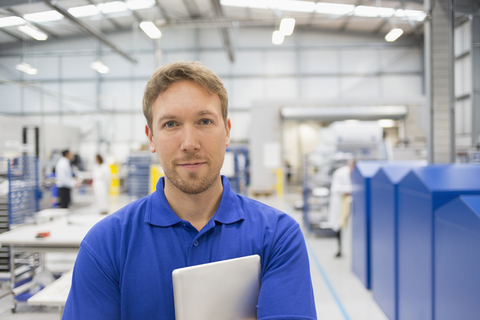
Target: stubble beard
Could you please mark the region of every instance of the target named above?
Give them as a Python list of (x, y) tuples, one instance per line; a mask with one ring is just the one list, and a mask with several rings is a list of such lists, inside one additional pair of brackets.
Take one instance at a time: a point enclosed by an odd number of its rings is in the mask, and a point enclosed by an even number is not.
[(173, 170), (164, 170), (165, 175), (168, 180), (178, 189), (182, 192), (188, 194), (199, 194), (209, 189), (215, 182), (220, 176), (220, 169), (213, 168), (209, 167), (207, 173), (203, 178), (198, 174), (193, 172), (187, 173), (188, 177), (187, 179), (181, 177), (178, 173)]

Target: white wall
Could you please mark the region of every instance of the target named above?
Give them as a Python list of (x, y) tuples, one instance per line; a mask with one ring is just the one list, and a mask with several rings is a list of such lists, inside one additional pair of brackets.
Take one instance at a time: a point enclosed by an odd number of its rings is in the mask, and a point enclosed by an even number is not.
[[(359, 105), (367, 105), (375, 101), (417, 101), (423, 99), (422, 50), (417, 46), (411, 46), (412, 39), (401, 40), (394, 44), (388, 44), (379, 36), (357, 35), (297, 29), (280, 47), (271, 44), (271, 28), (240, 28), (234, 32), (235, 62), (231, 63), (223, 49), (218, 29), (163, 29), (163, 38), (158, 42), (153, 42), (142, 33), (136, 31), (109, 35), (109, 39), (138, 60), (138, 64), (134, 65), (122, 57), (103, 48), (101, 55), (97, 56), (98, 44), (87, 37), (29, 45), (25, 52), (21, 46), (0, 51), (0, 79), (13, 80), (14, 84), (0, 84), (0, 112), (27, 115), (48, 114), (43, 119), (47, 123), (79, 127), (82, 134), (79, 149), (84, 157), (90, 157), (97, 152), (102, 140), (108, 144), (109, 150), (123, 158), (130, 150), (138, 148), (147, 142), (143, 130), (144, 122), (141, 110), (141, 103), (144, 87), (154, 69), (160, 64), (178, 60), (200, 60), (220, 76), (224, 82), (230, 97), (230, 114), (232, 118), (232, 142), (248, 141), (251, 118), (250, 109), (254, 101), (306, 100), (320, 104), (326, 101), (354, 101)], [(15, 65), (22, 61), (21, 53), (26, 54), (23, 59), (38, 69), (38, 75), (30, 76), (15, 70)], [(99, 58), (110, 68), (110, 73), (100, 76), (88, 66)], [(30, 88), (20, 87), (17, 83), (22, 80), (35, 81)], [(161, 56), (155, 55), (157, 48), (161, 50)]]

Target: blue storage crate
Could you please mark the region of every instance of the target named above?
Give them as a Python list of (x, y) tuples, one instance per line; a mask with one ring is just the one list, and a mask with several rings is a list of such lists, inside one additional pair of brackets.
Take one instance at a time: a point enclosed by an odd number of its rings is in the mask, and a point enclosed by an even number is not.
[(397, 297), (397, 222), (398, 184), (402, 179), (411, 169), (425, 164), (422, 162), (408, 162), (404, 163), (394, 163), (390, 165), (384, 165), (371, 180), (371, 286), (373, 297), (379, 306), (390, 320), (396, 320), (398, 316), (397, 313), (398, 306)]
[(358, 277), (367, 289), (370, 289), (370, 214), (371, 206), (370, 185), (371, 179), (385, 162), (375, 161), (364, 161), (357, 162), (351, 176), (352, 184), (352, 230), (352, 267), (354, 272)]
[(415, 169), (406, 175), (399, 184), (398, 195), (398, 319), (403, 320), (434, 320), (434, 274), (433, 270), (434, 252), (434, 211), (460, 195), (467, 195), (480, 194), (480, 166), (472, 164), (466, 164), (460, 165), (451, 164), (447, 165), (434, 165)]
[(435, 211), (435, 252), (434, 256), (435, 278), (434, 307), (436, 320), (448, 320), (452, 319), (475, 320), (480, 318), (480, 200), (480, 196), (462, 196), (452, 201)]

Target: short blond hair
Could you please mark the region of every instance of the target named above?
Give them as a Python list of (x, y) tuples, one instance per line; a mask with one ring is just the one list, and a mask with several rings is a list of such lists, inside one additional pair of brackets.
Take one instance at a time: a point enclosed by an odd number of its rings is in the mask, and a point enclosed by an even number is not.
[(149, 127), (152, 131), (152, 106), (157, 97), (168, 89), (173, 83), (184, 80), (190, 80), (202, 86), (208, 92), (219, 96), (221, 103), (222, 115), (225, 125), (227, 124), (228, 108), (228, 97), (227, 92), (222, 82), (218, 76), (200, 62), (196, 61), (192, 62), (186, 61), (179, 61), (167, 64), (157, 69), (150, 78), (145, 89), (142, 105), (143, 105), (143, 112)]

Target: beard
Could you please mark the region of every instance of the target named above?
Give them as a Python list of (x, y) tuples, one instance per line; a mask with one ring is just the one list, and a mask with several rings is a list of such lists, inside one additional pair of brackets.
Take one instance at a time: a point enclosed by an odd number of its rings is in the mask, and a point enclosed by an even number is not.
[(213, 168), (210, 166), (208, 166), (206, 174), (202, 175), (196, 172), (186, 172), (187, 177), (185, 178), (179, 175), (176, 171), (172, 169), (168, 169), (164, 168), (164, 173), (167, 179), (178, 189), (184, 193), (189, 194), (199, 194), (209, 189), (215, 182), (220, 176), (220, 168)]

